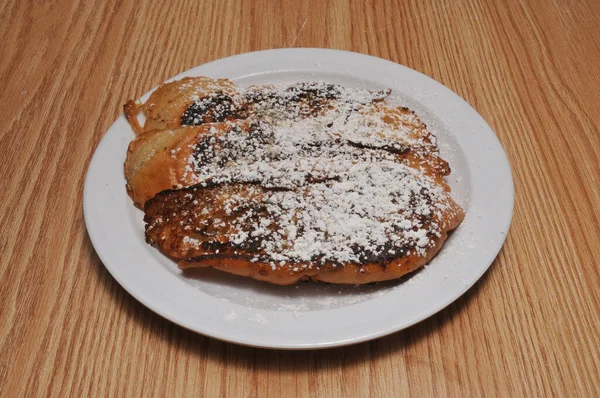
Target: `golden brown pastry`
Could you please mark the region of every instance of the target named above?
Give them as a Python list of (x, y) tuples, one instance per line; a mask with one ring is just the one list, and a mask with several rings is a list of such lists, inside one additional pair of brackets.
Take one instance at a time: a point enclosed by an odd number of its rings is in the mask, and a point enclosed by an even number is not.
[(151, 130), (140, 135), (129, 144), (126, 161), (124, 167), (128, 195), (132, 198), (136, 207), (143, 209), (144, 203), (162, 190), (186, 187), (198, 183), (200, 180), (195, 171), (193, 160), (198, 149), (202, 142), (213, 137), (225, 134), (234, 128), (248, 129), (249, 121), (241, 121), (235, 124), (227, 123), (206, 124), (199, 126), (183, 126), (161, 130)]
[[(175, 261), (184, 269), (210, 266), (228, 272), (282, 285), (291, 284), (306, 278), (331, 283), (359, 284), (398, 278), (426, 264), (441, 248), (449, 231), (457, 227), (465, 216), (462, 210), (439, 186), (415, 179), (408, 167), (396, 164), (393, 176), (402, 178), (397, 182), (412, 185), (409, 197), (405, 198), (401, 187), (391, 189), (385, 180), (354, 179), (349, 175), (340, 179), (313, 184), (302, 193), (292, 190), (266, 189), (259, 184), (208, 184), (177, 190), (163, 191), (147, 202), (145, 209), (146, 240)], [(382, 197), (363, 199), (351, 195), (359, 189), (370, 190)], [(369, 171), (383, 177), (390, 175), (377, 169)], [(408, 209), (414, 200), (414, 208)], [(429, 201), (437, 205), (428, 206)]]
[[(153, 92), (145, 103), (139, 104), (130, 99), (124, 106), (124, 112), (133, 129), (138, 135), (148, 131), (172, 128), (184, 125), (200, 125), (206, 123), (222, 122), (226, 120), (234, 120), (245, 116), (245, 106), (243, 96), (239, 94), (239, 89), (234, 83), (227, 79), (219, 79), (215, 80), (205, 77), (187, 77), (180, 80), (162, 84)], [(138, 116), (141, 112), (145, 115), (145, 121), (143, 128), (139, 123)]]
[[(220, 82), (216, 93), (210, 92), (206, 77), (162, 85), (142, 107), (148, 118), (138, 137), (130, 144), (125, 169), (128, 192), (137, 206), (145, 210), (146, 240), (184, 268), (210, 267), (278, 284), (291, 284), (304, 279), (335, 283), (366, 283), (397, 278), (426, 264), (441, 249), (449, 231), (458, 227), (465, 213), (450, 197), (450, 189), (442, 178), (451, 172), (447, 162), (440, 157), (435, 138), (411, 110), (386, 106), (383, 101), (390, 91), (373, 92), (320, 83), (301, 83), (284, 86), (251, 87), (245, 90)], [(193, 105), (215, 95), (232, 96), (232, 108), (212, 108)], [(188, 92), (203, 92), (195, 100)], [(198, 89), (188, 86), (197, 83)]]

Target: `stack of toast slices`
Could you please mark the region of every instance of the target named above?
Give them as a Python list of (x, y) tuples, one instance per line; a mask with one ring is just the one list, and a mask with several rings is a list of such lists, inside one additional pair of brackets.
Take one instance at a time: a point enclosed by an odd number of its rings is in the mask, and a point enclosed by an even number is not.
[(373, 91), (317, 82), (241, 87), (226, 79), (190, 77), (160, 85), (143, 104), (130, 100), (123, 108), (136, 137), (129, 145), (125, 164), (126, 190), (136, 206), (144, 211), (146, 241), (184, 269), (208, 267), (285, 286), (307, 279), (329, 283), (360, 284), (395, 279), (426, 265), (440, 250), (450, 231), (458, 227), (466, 213), (452, 198), (444, 177), (450, 174), (450, 166), (440, 156), (436, 140), (416, 114), (407, 108), (385, 105), (391, 90)]

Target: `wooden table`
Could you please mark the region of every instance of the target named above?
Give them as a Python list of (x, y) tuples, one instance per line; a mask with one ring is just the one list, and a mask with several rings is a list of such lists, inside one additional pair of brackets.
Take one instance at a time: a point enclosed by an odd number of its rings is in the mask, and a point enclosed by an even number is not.
[[(168, 8), (163, 2), (62, 0), (42, 2), (5, 0), (0, 3), (0, 116), (0, 182), (0, 396), (199, 396), (378, 396), (600, 396), (600, 121), (600, 1), (487, 0), (427, 1), (172, 1)], [(492, 126), (504, 146), (512, 164), (516, 193), (513, 223), (505, 245), (492, 267), (473, 289), (442, 312), (409, 329), (371, 342), (332, 350), (288, 352), (250, 348), (224, 343), (184, 330), (146, 309), (114, 281), (97, 257), (86, 233), (82, 210), (82, 192), (86, 168), (96, 146), (129, 97), (136, 97), (167, 78), (199, 64), (241, 52), (282, 47), (326, 47), (367, 53), (407, 65), (442, 82), (470, 102)]]

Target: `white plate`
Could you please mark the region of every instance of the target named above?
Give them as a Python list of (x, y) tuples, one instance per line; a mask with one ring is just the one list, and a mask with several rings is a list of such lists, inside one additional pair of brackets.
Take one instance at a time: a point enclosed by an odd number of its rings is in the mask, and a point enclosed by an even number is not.
[(223, 340), (253, 346), (295, 349), (333, 347), (369, 340), (406, 328), (434, 314), (458, 298), (478, 280), (491, 264), (502, 246), (511, 221), (513, 205), (513, 183), (509, 163), (496, 136), (480, 115), (455, 93), (432, 79), (406, 67), (381, 59), (355, 53), (321, 49), (283, 49), (242, 54), (198, 66), (173, 78), (200, 75), (229, 78), (241, 85), (322, 80), (351, 87), (392, 88), (394, 93), (387, 103), (407, 106), (416, 111), (438, 137), (443, 157), (449, 161), (453, 171), (449, 179), (455, 198), (465, 207), (467, 214), (463, 223), (447, 241), (444, 248), (430, 264), (410, 278), (368, 286), (338, 286), (307, 283), (286, 287), (275, 286), (211, 270), (201, 270), (193, 277), (183, 277), (177, 266), (144, 242), (143, 213), (135, 208), (126, 193), (123, 169), (127, 146), (134, 136), (124, 116), (118, 118), (99, 144), (89, 166), (84, 189), (84, 213), (89, 236), (104, 265), (121, 285), (138, 300), (160, 315), (188, 329)]

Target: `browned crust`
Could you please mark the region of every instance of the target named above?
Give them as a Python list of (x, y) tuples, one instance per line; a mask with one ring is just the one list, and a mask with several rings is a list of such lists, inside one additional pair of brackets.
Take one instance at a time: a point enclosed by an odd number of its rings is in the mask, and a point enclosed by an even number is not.
[(342, 284), (363, 284), (397, 279), (424, 266), (431, 261), (443, 246), (447, 236), (445, 232), (441, 238), (437, 238), (435, 246), (429, 249), (425, 258), (414, 254), (395, 259), (384, 264), (378, 263), (356, 264), (346, 264), (335, 266), (327, 264), (320, 268), (301, 269), (304, 263), (298, 263), (278, 265), (274, 270), (269, 263), (259, 261), (253, 262), (247, 257), (225, 255), (216, 257), (208, 257), (192, 261), (181, 261), (177, 263), (181, 269), (189, 269), (207, 267), (211, 267), (225, 272), (279, 285), (289, 285), (294, 284), (301, 280), (309, 279), (320, 282)]

